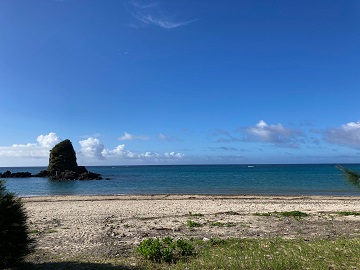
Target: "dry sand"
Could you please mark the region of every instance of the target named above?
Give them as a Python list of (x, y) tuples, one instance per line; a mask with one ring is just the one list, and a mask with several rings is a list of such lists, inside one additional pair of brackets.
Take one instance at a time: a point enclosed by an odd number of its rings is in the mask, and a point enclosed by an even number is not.
[[(31, 236), (35, 239), (37, 244), (36, 251), (33, 255), (40, 260), (54, 256), (65, 258), (72, 258), (78, 255), (89, 254), (102, 254), (114, 256), (119, 253), (130, 252), (143, 238), (171, 236), (175, 237), (208, 239), (213, 238), (274, 237), (278, 236), (288, 238), (301, 237), (307, 239), (317, 238), (360, 237), (360, 216), (342, 216), (337, 212), (348, 211), (360, 212), (360, 197), (323, 197), (313, 196), (301, 197), (273, 196), (221, 196), (179, 195), (149, 195), (147, 196), (63, 196), (23, 198), (28, 213)], [(260, 213), (291, 211), (296, 211), (306, 212), (309, 216), (299, 220), (274, 214), (267, 216), (254, 215)], [(200, 223), (202, 227), (190, 228), (186, 225), (188, 220)]]

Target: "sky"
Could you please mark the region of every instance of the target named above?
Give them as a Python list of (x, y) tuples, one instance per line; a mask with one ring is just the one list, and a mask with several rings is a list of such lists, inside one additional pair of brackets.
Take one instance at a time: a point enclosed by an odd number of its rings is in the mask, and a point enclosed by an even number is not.
[(17, 166), (47, 166), (50, 148), (66, 138), (72, 141), (79, 165), (151, 165), (174, 164), (354, 163), (360, 162), (360, 0), (153, 0), (0, 0), (0, 167)]

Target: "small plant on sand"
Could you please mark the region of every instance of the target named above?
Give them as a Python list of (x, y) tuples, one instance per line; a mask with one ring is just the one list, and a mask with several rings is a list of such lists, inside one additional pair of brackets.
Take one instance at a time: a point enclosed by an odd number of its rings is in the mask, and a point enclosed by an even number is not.
[(189, 211), (188, 214), (188, 216), (195, 217), (203, 217), (204, 215), (205, 214), (197, 213), (193, 213)]
[(218, 222), (212, 222), (208, 225), (215, 227), (232, 227), (236, 226), (236, 224), (231, 222), (227, 222), (225, 223), (217, 221)]
[(253, 214), (256, 216), (271, 216), (275, 214), (277, 212), (271, 213), (272, 212), (262, 213), (257, 212)]
[(303, 219), (301, 218), (306, 217), (310, 215), (308, 214), (303, 212), (297, 211), (285, 211), (283, 212), (279, 212), (278, 214), (285, 217), (292, 217), (298, 220)]
[(189, 228), (202, 227), (202, 224), (191, 220), (187, 220), (187, 225)]
[(285, 217), (292, 217), (298, 220), (299, 220), (305, 217), (309, 216), (309, 214), (303, 212), (297, 211), (288, 211), (280, 212), (274, 211), (276, 212), (259, 213), (257, 212), (253, 214), (256, 216), (272, 216), (279, 215)]
[(0, 269), (2, 269), (10, 267), (21, 262), (24, 256), (30, 252), (30, 246), (31, 242), (28, 237), (27, 216), (21, 200), (11, 193), (6, 190), (4, 181), (0, 181)]
[(341, 215), (342, 216), (360, 216), (360, 212), (346, 211), (342, 211), (344, 212), (338, 212), (337, 214)]
[(193, 245), (188, 241), (183, 239), (179, 239), (175, 241), (172, 237), (167, 237), (163, 239), (156, 238), (156, 239), (149, 238), (142, 241), (137, 248), (137, 252), (141, 255), (146, 259), (159, 263), (164, 262), (169, 263), (176, 263), (177, 261), (193, 255), (195, 254)]

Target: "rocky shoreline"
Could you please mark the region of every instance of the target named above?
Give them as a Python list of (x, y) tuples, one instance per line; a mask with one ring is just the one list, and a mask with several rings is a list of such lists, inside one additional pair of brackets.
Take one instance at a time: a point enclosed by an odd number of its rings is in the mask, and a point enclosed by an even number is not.
[(36, 174), (33, 174), (29, 172), (12, 172), (8, 170), (3, 173), (0, 172), (0, 178), (23, 178), (40, 177), (44, 177), (49, 178), (53, 180), (102, 180), (103, 178), (100, 174), (94, 173), (86, 170), (86, 168), (82, 166), (77, 166), (81, 169), (74, 171), (67, 170), (63, 172), (58, 171), (52, 172), (51, 172), (47, 170), (43, 170)]

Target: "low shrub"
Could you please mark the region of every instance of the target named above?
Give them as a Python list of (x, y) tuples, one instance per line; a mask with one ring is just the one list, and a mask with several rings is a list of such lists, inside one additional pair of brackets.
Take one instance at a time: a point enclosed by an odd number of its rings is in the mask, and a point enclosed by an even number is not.
[(189, 211), (188, 214), (188, 216), (197, 217), (203, 217), (204, 215), (205, 214), (197, 213), (193, 213)]
[(202, 227), (202, 224), (191, 220), (187, 220), (187, 225), (189, 228)]
[(297, 211), (287, 211), (283, 212), (279, 212), (278, 214), (285, 217), (292, 217), (296, 219), (301, 219), (301, 218), (309, 216), (309, 214), (303, 212)]
[(346, 216), (360, 216), (360, 212), (348, 211), (344, 211), (342, 212), (338, 212), (339, 215)]
[(177, 261), (193, 255), (195, 254), (193, 245), (188, 241), (183, 239), (179, 239), (175, 241), (172, 237), (167, 237), (163, 239), (156, 238), (156, 239), (149, 238), (142, 241), (138, 246), (136, 251), (146, 259), (159, 263), (164, 262), (169, 263), (176, 263)]
[(24, 256), (30, 252), (30, 246), (31, 242), (28, 236), (27, 217), (21, 200), (14, 195), (6, 190), (4, 181), (0, 181), (0, 269), (8, 268), (22, 262)]

